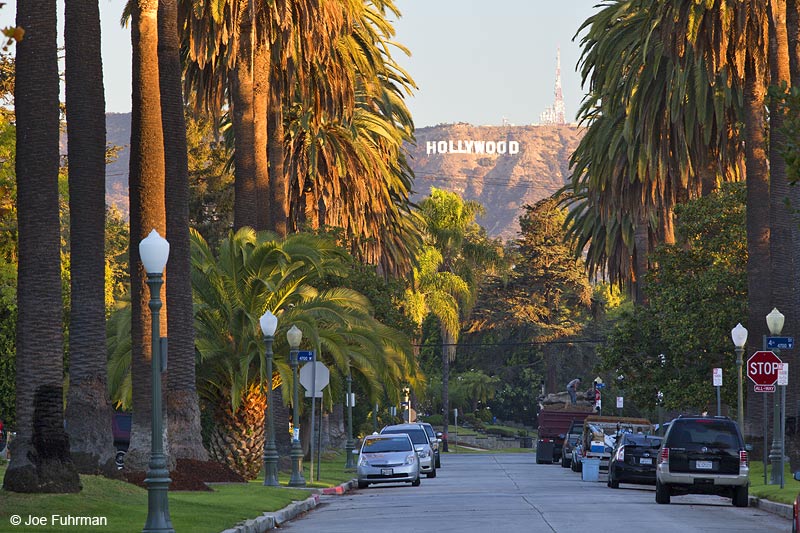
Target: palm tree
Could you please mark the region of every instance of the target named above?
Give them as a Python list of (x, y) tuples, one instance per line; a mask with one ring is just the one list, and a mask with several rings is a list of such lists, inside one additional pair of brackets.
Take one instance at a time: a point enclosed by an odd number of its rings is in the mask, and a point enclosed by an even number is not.
[(439, 320), (442, 340), (442, 401), (444, 413), (444, 433), (449, 429), (449, 381), (450, 363), (456, 358), (456, 348), (462, 319), (467, 317), (474, 303), (478, 287), (484, 275), (491, 274), (502, 262), (499, 244), (486, 240), (474, 219), (483, 211), (482, 206), (476, 202), (463, 200), (454, 193), (432, 188), (431, 195), (420, 203), (420, 208), (426, 223), (426, 239), (428, 248), (423, 251), (420, 266), (426, 268), (415, 273), (415, 286), (409, 294), (409, 310), (419, 324), (423, 315), (430, 311)]
[[(138, 243), (154, 228), (162, 235), (167, 234), (164, 198), (164, 178), (165, 166), (158, 65), (157, 3), (150, 0), (136, 0), (129, 4), (131, 12), (132, 64), (132, 104), (129, 183), (130, 199), (130, 259), (132, 319), (131, 323), (132, 341), (132, 369), (133, 415), (130, 447), (126, 456), (126, 468), (133, 471), (144, 470), (148, 464), (151, 445), (151, 326), (148, 308), (149, 292), (145, 287), (145, 273), (139, 257)], [(168, 310), (161, 309), (161, 333), (166, 335)]]
[[(345, 376), (349, 367), (364, 378), (372, 397), (382, 396), (384, 387), (399, 389), (400, 378), (414, 377), (415, 369), (408, 340), (371, 318), (369, 302), (354, 290), (336, 288), (319, 291), (313, 286), (322, 276), (345, 275), (348, 268), (347, 256), (331, 239), (297, 233), (282, 240), (267, 232), (255, 233), (252, 229), (244, 228), (221, 243), (216, 256), (198, 234), (193, 235), (193, 283), (197, 307), (197, 345), (201, 360), (199, 375), (200, 392), (215, 421), (209, 444), (212, 457), (225, 462), (247, 477), (255, 477), (259, 470), (263, 444), (264, 387), (292, 381), (284, 332), (296, 323), (305, 337), (336, 370), (334, 376)], [(263, 345), (257, 320), (267, 308), (279, 316), (279, 329), (275, 336), (276, 376), (266, 376)], [(284, 405), (290, 401), (289, 391), (284, 389)]]
[(188, 160), (181, 76), (180, 45), (177, 22), (177, 0), (160, 0), (158, 10), (158, 44), (162, 123), (164, 134), (166, 237), (170, 244), (170, 255), (167, 267), (170, 279), (166, 292), (168, 306), (167, 321), (170, 335), (169, 354), (170, 359), (165, 401), (171, 455), (177, 459), (208, 460), (208, 454), (202, 444), (199, 401), (196, 389), (193, 314), (190, 267), (189, 202)]
[(11, 462), (4, 477), (3, 489), (18, 492), (78, 492), (81, 488), (77, 470), (71, 459), (68, 437), (64, 428), (63, 399), (63, 349), (58, 178), (59, 164), (59, 90), (56, 18), (56, 2), (52, 0), (20, 0), (17, 4), (17, 25), (26, 29), (26, 37), (17, 44), (15, 96), (17, 134), (16, 159), (18, 238), (19, 253), (17, 298), (18, 308), (16, 355), (16, 401), (17, 437), (14, 442)]
[(98, 2), (71, 2), (65, 9), (66, 87), (67, 129), (69, 152), (71, 295), (69, 348), (70, 358), (70, 383), (67, 401), (66, 417), (72, 457), (81, 473), (114, 472), (114, 449), (111, 428), (111, 408), (107, 391), (105, 341), (105, 258), (104, 253), (105, 233), (105, 108), (100, 40), (100, 22)]

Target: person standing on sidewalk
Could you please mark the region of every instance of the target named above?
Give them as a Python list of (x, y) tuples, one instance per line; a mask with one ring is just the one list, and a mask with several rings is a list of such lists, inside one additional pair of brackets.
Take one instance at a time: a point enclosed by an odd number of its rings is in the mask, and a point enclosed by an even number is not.
[(578, 377), (570, 381), (567, 385), (566, 389), (569, 394), (572, 406), (577, 403), (577, 389), (580, 385), (582, 380)]

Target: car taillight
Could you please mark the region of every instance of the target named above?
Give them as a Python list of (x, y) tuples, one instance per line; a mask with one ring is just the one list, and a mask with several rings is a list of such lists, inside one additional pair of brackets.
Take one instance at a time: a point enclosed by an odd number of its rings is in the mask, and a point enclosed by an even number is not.
[(659, 457), (659, 464), (664, 463), (669, 463), (669, 448), (664, 447), (661, 451)]
[(620, 462), (624, 462), (624, 446), (621, 446), (618, 450), (616, 454), (616, 460)]
[(740, 450), (739, 454), (740, 458), (740, 466), (748, 466), (748, 452), (744, 450)]

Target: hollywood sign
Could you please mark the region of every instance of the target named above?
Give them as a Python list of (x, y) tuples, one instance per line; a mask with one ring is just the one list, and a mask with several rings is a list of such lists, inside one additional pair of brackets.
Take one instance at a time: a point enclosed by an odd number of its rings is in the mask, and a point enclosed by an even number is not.
[(513, 155), (519, 153), (519, 141), (499, 141), (447, 140), (441, 141), (426, 141), (426, 148), (427, 155), (436, 154), (496, 154), (500, 155), (509, 154)]

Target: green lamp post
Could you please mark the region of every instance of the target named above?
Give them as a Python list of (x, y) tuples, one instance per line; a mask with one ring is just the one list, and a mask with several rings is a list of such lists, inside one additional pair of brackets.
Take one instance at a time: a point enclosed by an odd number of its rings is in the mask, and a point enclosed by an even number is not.
[(299, 348), (302, 338), (302, 331), (294, 324), (287, 332), (287, 338), (290, 348), (290, 365), (292, 369), (293, 381), (293, 430), (291, 450), (290, 454), (292, 467), (291, 477), (289, 482), (289, 486), (294, 487), (306, 487), (306, 482), (302, 473), (302, 464), (303, 454), (299, 438), (299, 433), (300, 429), (299, 420), (298, 387), (298, 354)]
[(149, 235), (139, 243), (139, 254), (147, 275), (147, 282), (150, 293), (149, 308), (151, 312), (151, 339), (152, 345), (151, 362), (151, 391), (152, 395), (151, 428), (151, 454), (145, 481), (148, 493), (148, 513), (143, 532), (167, 532), (174, 533), (169, 513), (167, 492), (170, 481), (163, 441), (161, 374), (166, 368), (166, 353), (162, 353), (162, 347), (160, 335), (160, 310), (162, 306), (160, 292), (163, 282), (163, 271), (166, 265), (169, 253), (169, 244), (154, 228)]
[(266, 367), (267, 383), (265, 423), (265, 433), (266, 437), (263, 456), (263, 460), (265, 475), (264, 486), (279, 486), (277, 465), (279, 458), (275, 442), (273, 400), (272, 382), (273, 366), (273, 354), (272, 347), (278, 320), (268, 309), (260, 318), (260, 324), (266, 347)]

